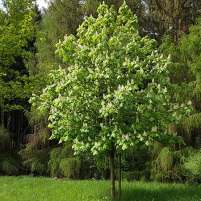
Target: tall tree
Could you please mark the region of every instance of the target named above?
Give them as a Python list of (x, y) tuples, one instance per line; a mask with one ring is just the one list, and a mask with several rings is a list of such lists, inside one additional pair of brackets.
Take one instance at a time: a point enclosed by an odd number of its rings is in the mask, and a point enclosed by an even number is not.
[(17, 141), (21, 138), (20, 135), (26, 130), (27, 126), (26, 118), (24, 118), (23, 112), (20, 111), (28, 108), (28, 100), (31, 94), (31, 84), (28, 76), (28, 72), (26, 68), (24, 63), (24, 59), (28, 57), (27, 50), (31, 47), (30, 41), (32, 41), (36, 27), (34, 21), (36, 17), (36, 12), (32, 9), (34, 1), (28, 0), (16, 1), (18, 0), (6, 0), (2, 2), (4, 6), (0, 13), (0, 69), (1, 73), (0, 78), (0, 91), (1, 123), (0, 121), (1, 126), (4, 126), (10, 131), (19, 133), (15, 137)]
[(179, 44), (175, 45), (170, 37), (165, 38), (163, 45), (159, 48), (164, 55), (171, 54), (172, 65), (169, 66), (170, 76), (171, 82), (175, 83), (177, 87), (175, 87), (175, 99), (180, 102), (185, 101), (191, 100), (194, 108), (194, 113), (188, 116), (188, 118), (184, 119), (185, 125), (182, 129), (179, 130), (180, 135), (184, 137), (187, 144), (195, 148), (199, 148), (200, 141), (201, 137), (199, 131), (201, 126), (200, 122), (201, 110), (200, 103), (201, 91), (201, 87), (200, 83), (201, 77), (200, 67), (201, 55), (200, 56), (201, 51), (200, 47), (201, 33), (201, 20), (200, 17), (197, 21), (196, 25), (191, 26), (189, 30), (191, 32), (184, 36)]
[[(42, 19), (38, 27), (37, 32), (36, 42), (34, 44), (34, 48), (29, 53), (29, 58), (26, 63), (26, 66), (31, 77), (34, 83), (35, 83), (32, 89), (32, 93), (40, 93), (47, 83), (49, 71), (58, 67), (59, 64), (64, 66), (59, 56), (55, 54), (56, 49), (55, 45), (59, 42), (60, 39), (63, 40), (66, 34), (75, 34), (77, 29), (81, 23), (83, 19), (83, 15), (81, 9), (81, 5), (78, 0), (77, 1), (63, 0), (52, 0), (47, 3), (49, 4), (48, 8), (43, 10)], [(34, 124), (34, 129), (33, 133), (40, 133), (41, 127), (45, 127), (41, 130), (46, 130), (45, 119), (41, 122), (41, 117), (36, 115), (34, 108), (30, 108), (32, 109), (27, 113), (31, 124)], [(40, 121), (37, 120), (40, 119)]]
[(21, 106), (18, 103), (10, 104), (15, 98), (23, 98), (27, 97), (27, 95), (22, 82), (26, 82), (26, 78), (27, 72), (25, 67), (23, 63), (23, 60), (27, 55), (26, 47), (28, 46), (28, 43), (34, 33), (35, 27), (32, 21), (35, 15), (31, 7), (32, 6), (31, 1), (24, 0), (24, 1), (14, 1), (4, 1), (5, 11), (0, 10), (1, 14), (1, 33), (0, 42), (1, 46), (0, 51), (0, 69), (3, 74), (0, 78), (1, 86), (2, 89), (0, 99), (1, 107), (6, 107), (7, 109), (18, 108)]
[[(43, 19), (39, 29), (38, 38), (36, 44), (38, 50), (37, 57), (38, 61), (36, 66), (32, 71), (33, 73), (35, 69), (35, 74), (40, 71), (48, 71), (53, 68), (59, 65), (64, 66), (64, 65), (55, 53), (56, 49), (55, 46), (58, 42), (63, 40), (65, 35), (76, 34), (79, 26), (83, 21), (85, 17), (91, 15), (96, 17), (98, 13), (96, 11), (98, 7), (102, 2), (102, 0), (89, 0), (83, 1), (75, 0), (77, 1), (63, 0), (64, 1), (58, 0), (50, 0), (48, 9), (44, 11), (43, 15)], [(144, 16), (146, 12), (145, 5), (142, 0), (128, 0), (127, 3), (131, 9), (131, 11), (137, 14), (140, 23), (140, 27), (144, 27), (145, 24), (147, 24)], [(124, 0), (116, 1), (112, 1), (108, 0), (104, 3), (109, 6), (114, 5), (116, 12), (122, 4)], [(146, 36), (148, 31), (143, 28), (139, 28), (140, 35)]]
[(168, 78), (168, 72), (166, 68), (167, 60), (155, 54), (156, 50), (156, 41), (140, 37), (137, 30), (138, 24), (136, 15), (133, 14), (125, 4), (119, 8), (118, 15), (112, 6), (109, 10), (107, 5), (103, 4), (98, 8), (98, 18), (88, 17), (85, 21), (79, 28), (76, 36), (71, 35), (62, 42), (57, 45), (58, 51), (63, 57), (63, 61), (69, 64), (67, 68), (52, 71), (50, 75), (50, 84), (45, 88), (40, 96), (34, 95), (31, 100), (34, 105), (38, 105), (42, 113), (51, 115), (49, 117), (50, 122), (49, 126), (53, 131), (51, 139), (57, 138), (65, 142), (72, 141), (75, 154), (79, 154), (85, 152), (90, 152), (99, 157), (106, 155), (110, 155), (111, 180), (111, 196), (115, 198), (114, 165), (114, 154), (118, 151), (120, 152), (141, 143), (149, 145), (155, 140), (163, 141), (169, 143), (182, 140), (174, 136), (168, 128), (170, 123), (180, 124), (179, 117), (189, 108), (170, 103), (170, 96), (168, 92), (172, 87)]
[(152, 15), (153, 21), (153, 23), (156, 23), (157, 27), (157, 32), (155, 33), (159, 35), (159, 41), (161, 41), (163, 35), (166, 34), (171, 34), (172, 40), (176, 43), (178, 43), (179, 39), (180, 38), (186, 33), (188, 33), (189, 26), (195, 23), (195, 19), (200, 15), (201, 2), (198, 0), (179, 0), (175, 1), (169, 0), (150, 0), (147, 2), (148, 8), (149, 6), (149, 11)]
[(55, 53), (56, 49), (55, 45), (60, 41), (58, 40), (63, 40), (65, 35), (76, 34), (77, 29), (83, 20), (83, 16), (81, 8), (80, 0), (73, 1), (67, 0), (52, 0), (47, 3), (49, 3), (48, 9), (44, 10), (42, 17), (42, 21), (40, 25), (36, 43), (35, 45), (38, 51), (36, 55), (37, 62), (35, 68), (30, 69), (34, 75), (39, 74), (37, 73), (42, 73), (46, 75), (48, 71), (58, 65), (58, 64), (63, 65), (61, 60)]

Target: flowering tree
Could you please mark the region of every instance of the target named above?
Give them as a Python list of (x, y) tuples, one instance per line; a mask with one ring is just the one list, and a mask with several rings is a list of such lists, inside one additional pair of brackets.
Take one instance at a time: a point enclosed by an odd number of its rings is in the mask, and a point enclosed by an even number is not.
[(39, 109), (44, 113), (48, 113), (50, 122), (49, 127), (53, 129), (51, 139), (58, 138), (61, 142), (72, 141), (75, 154), (79, 154), (83, 152), (92, 152), (95, 156), (110, 155), (111, 171), (111, 196), (115, 197), (114, 188), (114, 154), (116, 150), (121, 151), (135, 146), (140, 143), (144, 143), (149, 146), (154, 140), (164, 141), (169, 143), (174, 142), (175, 137), (168, 128), (170, 123), (180, 124), (179, 118), (182, 113), (187, 107), (181, 107), (178, 105), (170, 103), (170, 96), (168, 92), (172, 87), (169, 81), (167, 67), (168, 61), (158, 56), (156, 49), (156, 41), (148, 39), (147, 37), (141, 38), (137, 32), (138, 23), (136, 15), (132, 14), (126, 4), (122, 5), (117, 14), (111, 6), (110, 10), (104, 3), (98, 9), (98, 18), (89, 17), (85, 21), (79, 28), (76, 36), (72, 35), (65, 37), (64, 41), (57, 44), (58, 51), (63, 57), (63, 61), (67, 63), (67, 69), (53, 70), (50, 75), (51, 79), (49, 85), (45, 88), (40, 96), (33, 96), (31, 102), (35, 104), (40, 104)]

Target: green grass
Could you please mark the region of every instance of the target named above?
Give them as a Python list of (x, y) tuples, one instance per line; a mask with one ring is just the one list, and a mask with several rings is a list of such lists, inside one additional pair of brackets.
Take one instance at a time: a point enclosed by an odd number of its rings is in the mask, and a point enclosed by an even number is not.
[[(96, 181), (92, 180), (88, 181), (63, 181), (56, 179), (44, 178), (18, 177), (9, 177), (0, 177), (0, 200), (3, 201), (43, 201), (87, 201), (110, 200), (110, 181)], [(153, 182), (122, 182), (122, 201), (201, 201), (201, 186), (196, 185), (192, 186), (185, 184), (164, 184)]]

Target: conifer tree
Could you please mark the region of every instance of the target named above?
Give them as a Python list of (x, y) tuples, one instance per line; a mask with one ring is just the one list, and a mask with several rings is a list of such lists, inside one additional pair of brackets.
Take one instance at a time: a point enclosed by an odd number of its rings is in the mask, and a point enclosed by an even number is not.
[(171, 59), (172, 63), (169, 67), (170, 77), (172, 83), (175, 83), (174, 97), (177, 101), (181, 102), (186, 101), (186, 102), (190, 99), (194, 108), (194, 113), (190, 114), (187, 118), (184, 119), (185, 125), (183, 128), (178, 129), (180, 134), (184, 137), (186, 144), (195, 148), (199, 148), (200, 144), (201, 136), (199, 131), (201, 127), (201, 109), (200, 104), (201, 90), (201, 86), (200, 82), (201, 78), (200, 66), (201, 56), (201, 48), (200, 50), (201, 45), (200, 43), (201, 39), (200, 32), (201, 24), (201, 20), (199, 17), (196, 24), (191, 26), (189, 30), (189, 34), (183, 36), (180, 43), (176, 45), (171, 39), (170, 37), (166, 37), (163, 44), (161, 45), (160, 50), (164, 55), (171, 54)]
[(68, 0), (52, 0), (48, 2), (49, 6), (43, 13), (42, 17), (42, 21), (39, 26), (39, 30), (37, 40), (35, 45), (38, 50), (38, 52), (36, 56), (38, 61), (37, 63), (36, 70), (35, 74), (39, 73), (46, 74), (50, 69), (54, 68), (58, 64), (62, 65), (61, 59), (55, 55), (56, 48), (55, 46), (59, 41), (63, 39), (66, 34), (76, 34), (76, 30), (83, 21), (83, 14), (81, 8), (81, 4), (79, 0), (74, 1)]
[(161, 37), (165, 34), (170, 34), (174, 43), (178, 43), (179, 39), (186, 33), (188, 33), (189, 26), (195, 23), (195, 19), (199, 16), (200, 16), (201, 2), (200, 0), (179, 0), (175, 1), (169, 0), (152, 0), (147, 2), (148, 3), (149, 11), (152, 16), (153, 20), (153, 23), (157, 23), (155, 24), (158, 25), (157, 32), (159, 39), (157, 40), (161, 41)]

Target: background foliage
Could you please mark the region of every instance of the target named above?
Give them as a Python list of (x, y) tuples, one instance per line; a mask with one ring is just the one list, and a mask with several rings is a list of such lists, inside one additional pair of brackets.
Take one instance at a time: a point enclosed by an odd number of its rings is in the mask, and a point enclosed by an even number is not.
[[(66, 167), (67, 162), (66, 158), (70, 158), (74, 161), (79, 161), (80, 168), (75, 178), (109, 178), (108, 166), (109, 168), (108, 156), (103, 161), (102, 166), (98, 166), (93, 157), (88, 154), (78, 159), (70, 154), (72, 150), (67, 154), (65, 151), (69, 145), (58, 146), (56, 141), (48, 141), (52, 131), (47, 129), (48, 121), (48, 116), (44, 117), (38, 115), (38, 111), (27, 102), (32, 93), (39, 95), (48, 82), (48, 72), (53, 69), (58, 69), (59, 65), (64, 69), (68, 68), (68, 64), (62, 62), (61, 58), (55, 53), (55, 44), (64, 40), (64, 35), (77, 34), (77, 29), (87, 16), (98, 17), (96, 10), (102, 1), (96, 0), (87, 0), (81, 4), (77, 1), (59, 0), (51, 0), (47, 9), (40, 11), (34, 1), (28, 0), (17, 1), (13, 0), (4, 0), (4, 9), (0, 9), (0, 99), (1, 149), (0, 165), (1, 169), (0, 174), (11, 174), (32, 173), (40, 175), (62, 176), (72, 174), (68, 172), (64, 173), (61, 169)], [(183, 137), (186, 145), (173, 144), (166, 146), (155, 143), (148, 149), (140, 146), (126, 151), (122, 158), (123, 178), (129, 180), (137, 180), (178, 181), (185, 181), (200, 182), (199, 170), (200, 142), (200, 64), (200, 11), (200, 1), (194, 1), (178, 0), (176, 4), (170, 1), (126, 0), (127, 4), (133, 13), (137, 14), (139, 25), (138, 30), (141, 37), (147, 36), (157, 40), (160, 52), (167, 58), (170, 53), (172, 64), (168, 66), (170, 80), (174, 85), (171, 96), (172, 102), (186, 103), (191, 100), (195, 113), (189, 113), (189, 116), (182, 119), (183, 127), (171, 127), (178, 135)], [(61, 167), (57, 166), (59, 174), (54, 168), (56, 159), (50, 157), (55, 148), (62, 153), (59, 160), (63, 160)], [(105, 1), (106, 6), (113, 4), (116, 12), (123, 3), (123, 1)], [(19, 150), (22, 157), (18, 155)]]

